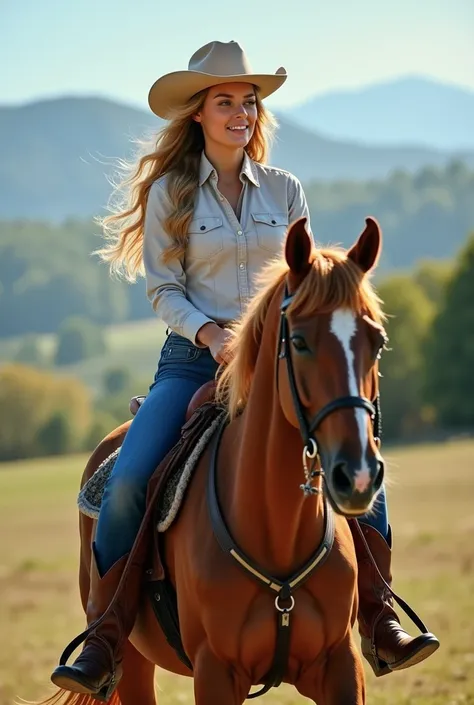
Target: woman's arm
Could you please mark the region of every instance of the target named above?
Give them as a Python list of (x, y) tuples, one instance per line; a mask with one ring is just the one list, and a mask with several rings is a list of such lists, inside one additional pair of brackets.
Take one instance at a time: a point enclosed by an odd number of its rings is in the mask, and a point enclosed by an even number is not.
[[(170, 236), (164, 231), (163, 223), (171, 207), (168, 195), (162, 183), (156, 181), (151, 187), (146, 209), (144, 228), (143, 257), (146, 279), (147, 295), (157, 315), (174, 331), (187, 338), (200, 347), (206, 347), (212, 339), (212, 334), (218, 325), (196, 308), (186, 297), (186, 278), (182, 260), (176, 258), (164, 264), (161, 255), (170, 244)], [(198, 337), (198, 332), (204, 326), (203, 332)]]

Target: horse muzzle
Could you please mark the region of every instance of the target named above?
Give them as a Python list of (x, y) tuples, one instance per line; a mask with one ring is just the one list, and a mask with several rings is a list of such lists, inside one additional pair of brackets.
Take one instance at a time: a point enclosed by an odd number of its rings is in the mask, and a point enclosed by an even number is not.
[(361, 459), (352, 459), (339, 453), (333, 460), (325, 460), (324, 469), (327, 495), (335, 511), (340, 514), (350, 517), (360, 516), (369, 511), (376, 496), (382, 485), (384, 477), (384, 465), (381, 457), (375, 455), (361, 463)]

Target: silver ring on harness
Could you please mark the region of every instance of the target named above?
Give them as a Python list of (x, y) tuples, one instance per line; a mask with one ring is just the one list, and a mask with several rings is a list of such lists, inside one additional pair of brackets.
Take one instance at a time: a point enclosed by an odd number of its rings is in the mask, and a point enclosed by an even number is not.
[(291, 601), (291, 605), (287, 608), (281, 607), (280, 606), (278, 602), (280, 598), (280, 595), (277, 595), (275, 599), (275, 606), (278, 611), (286, 613), (291, 611), (294, 608), (295, 602), (294, 598), (291, 594), (289, 597)]

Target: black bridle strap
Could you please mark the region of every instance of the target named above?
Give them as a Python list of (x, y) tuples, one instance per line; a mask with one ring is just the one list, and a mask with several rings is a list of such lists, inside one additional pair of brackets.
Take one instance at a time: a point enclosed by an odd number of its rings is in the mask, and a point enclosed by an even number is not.
[(268, 573), (257, 565), (244, 551), (237, 546), (226, 524), (217, 495), (217, 462), (219, 446), (226, 423), (225, 420), (217, 430), (212, 439), (210, 449), (210, 462), (207, 487), (207, 500), (211, 521), (215, 536), (222, 550), (232, 556), (256, 581), (280, 595), (282, 599), (288, 597), (292, 590), (298, 587), (311, 576), (316, 567), (320, 566), (328, 556), (333, 544), (335, 528), (333, 512), (325, 500), (324, 505), (324, 529), (322, 541), (307, 562), (294, 574), (283, 581)]
[[(304, 444), (308, 447), (311, 436), (311, 433), (299, 397), (295, 375), (291, 359), (288, 321), (286, 315), (286, 309), (290, 302), (292, 297), (286, 295), (282, 304), (279, 348), (279, 355), (278, 359), (285, 358), (287, 365), (287, 371), (290, 388), (295, 410)], [(277, 391), (278, 389), (278, 363), (277, 365)]]
[(338, 409), (347, 408), (361, 408), (366, 410), (374, 419), (376, 411), (374, 406), (367, 398), (355, 396), (344, 396), (330, 402), (317, 413), (309, 427), (309, 432), (311, 433), (317, 429), (317, 428), (325, 418)]
[[(343, 408), (362, 408), (369, 413), (375, 425), (377, 418), (377, 407), (367, 398), (359, 396), (347, 396), (338, 398), (330, 402), (319, 411), (309, 424), (299, 397), (294, 369), (291, 357), (289, 335), (289, 328), (286, 313), (294, 295), (289, 293), (285, 283), (285, 291), (283, 300), (280, 308), (281, 312), (278, 359), (286, 359), (287, 372), (293, 403), (304, 444), (308, 447), (311, 439), (317, 429), (324, 419), (332, 413)], [(278, 363), (277, 365), (277, 391), (278, 389)], [(378, 419), (378, 426), (381, 420)]]

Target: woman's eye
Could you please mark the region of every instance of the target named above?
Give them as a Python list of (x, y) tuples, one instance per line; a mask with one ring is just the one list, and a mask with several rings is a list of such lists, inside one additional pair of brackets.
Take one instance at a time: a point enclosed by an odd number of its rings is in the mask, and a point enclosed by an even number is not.
[(304, 352), (309, 351), (309, 349), (304, 338), (300, 335), (294, 335), (290, 338), (294, 348), (299, 352)]

